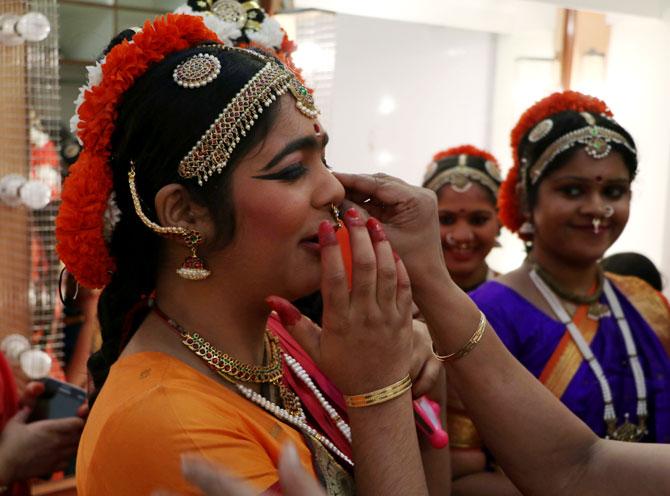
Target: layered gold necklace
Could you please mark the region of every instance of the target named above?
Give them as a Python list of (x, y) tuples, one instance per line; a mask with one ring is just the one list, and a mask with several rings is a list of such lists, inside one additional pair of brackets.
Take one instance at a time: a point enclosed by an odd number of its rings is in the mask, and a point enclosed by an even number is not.
[(201, 335), (195, 332), (191, 332), (166, 314), (153, 301), (152, 308), (155, 314), (170, 327), (180, 337), (182, 344), (205, 362), (211, 370), (225, 380), (237, 386), (242, 383), (270, 384), (277, 387), (283, 406), (290, 414), (300, 417), (305, 417), (300, 401), (296, 394), (285, 384), (283, 377), (282, 353), (278, 338), (266, 329), (264, 337), (264, 344), (269, 363), (262, 365), (257, 365), (245, 363), (217, 349)]

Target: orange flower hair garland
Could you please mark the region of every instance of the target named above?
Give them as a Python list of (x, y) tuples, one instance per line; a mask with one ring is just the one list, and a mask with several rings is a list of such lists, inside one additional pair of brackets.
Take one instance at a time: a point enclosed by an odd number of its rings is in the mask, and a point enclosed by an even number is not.
[(460, 145), (462, 146), (453, 147), (436, 153), (433, 157), (433, 161), (437, 162), (447, 157), (465, 154), (466, 155), (480, 157), (497, 165), (498, 165), (497, 159), (490, 153), (471, 145)]
[(104, 237), (104, 217), (112, 190), (112, 172), (109, 164), (111, 139), (117, 115), (117, 106), (121, 97), (150, 66), (162, 60), (170, 54), (204, 42), (220, 42), (217, 36), (205, 26), (201, 18), (187, 15), (168, 14), (151, 21), (146, 21), (141, 31), (135, 34), (131, 41), (123, 41), (109, 52), (101, 66), (103, 79), (84, 94), (84, 100), (79, 109), (78, 135), (83, 144), (83, 150), (63, 186), (62, 202), (56, 222), (57, 252), (67, 268), (84, 287), (101, 288), (108, 284), (115, 269), (115, 263), (110, 253)]
[(566, 111), (587, 112), (605, 115), (612, 118), (612, 113), (602, 100), (575, 91), (564, 91), (555, 93), (537, 102), (523, 113), (518, 122), (511, 133), (511, 144), (514, 163), (507, 176), (501, 185), (498, 202), (500, 220), (510, 231), (518, 233), (520, 227), (525, 221), (520, 197), (517, 188), (520, 178), (520, 158), (518, 152), (521, 141), (531, 129), (543, 120), (555, 114)]

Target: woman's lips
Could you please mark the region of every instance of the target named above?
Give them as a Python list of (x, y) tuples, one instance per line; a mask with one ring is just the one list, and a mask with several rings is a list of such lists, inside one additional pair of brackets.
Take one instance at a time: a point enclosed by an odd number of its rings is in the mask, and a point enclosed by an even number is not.
[(320, 246), (318, 238), (318, 234), (315, 234), (302, 239), (299, 244), (303, 247), (311, 251), (320, 252)]
[(444, 247), (445, 251), (455, 260), (461, 262), (466, 262), (471, 260), (475, 257), (479, 247), (473, 246), (468, 245), (466, 246), (448, 246)]
[(569, 226), (575, 229), (584, 232), (588, 232), (594, 235), (600, 235), (612, 229), (610, 224), (600, 224), (597, 229), (597, 233), (594, 224), (589, 224), (587, 225), (575, 225)]

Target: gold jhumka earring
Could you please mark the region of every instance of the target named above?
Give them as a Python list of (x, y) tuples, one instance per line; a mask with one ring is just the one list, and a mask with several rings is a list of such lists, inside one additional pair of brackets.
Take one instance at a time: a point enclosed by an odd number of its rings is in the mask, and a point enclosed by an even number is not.
[(179, 276), (185, 279), (192, 280), (203, 280), (210, 276), (211, 272), (206, 266), (204, 260), (197, 255), (197, 248), (203, 241), (202, 236), (199, 231), (180, 227), (163, 227), (150, 220), (144, 213), (142, 209), (139, 197), (137, 193), (135, 181), (135, 168), (132, 164), (128, 173), (129, 187), (133, 203), (136, 213), (140, 219), (145, 225), (158, 234), (170, 237), (182, 238), (192, 255), (186, 257), (182, 265), (175, 271)]

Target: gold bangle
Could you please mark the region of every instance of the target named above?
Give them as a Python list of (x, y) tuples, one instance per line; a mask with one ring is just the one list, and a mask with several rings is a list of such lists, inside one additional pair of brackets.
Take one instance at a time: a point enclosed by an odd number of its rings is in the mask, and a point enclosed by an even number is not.
[(487, 326), (487, 320), (483, 312), (480, 311), (480, 320), (476, 330), (468, 342), (458, 351), (445, 355), (440, 355), (436, 352), (434, 342), (433, 345), (433, 354), (435, 358), (442, 362), (457, 360), (464, 357), (470, 353), (481, 340)]
[(369, 393), (357, 395), (343, 395), (345, 402), (348, 407), (356, 408), (372, 406), (386, 402), (396, 398), (402, 395), (412, 387), (412, 382), (409, 374), (399, 381), (387, 387), (376, 390)]

